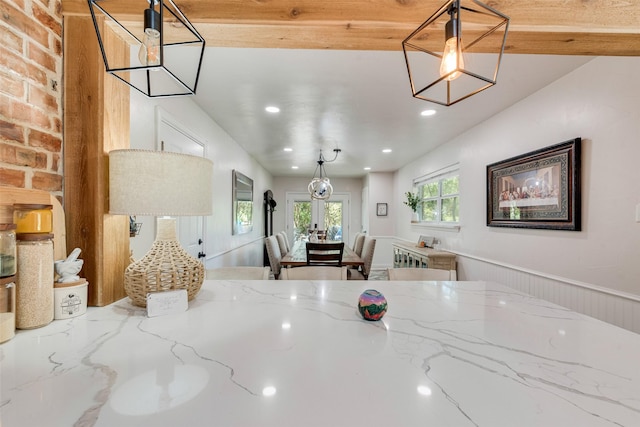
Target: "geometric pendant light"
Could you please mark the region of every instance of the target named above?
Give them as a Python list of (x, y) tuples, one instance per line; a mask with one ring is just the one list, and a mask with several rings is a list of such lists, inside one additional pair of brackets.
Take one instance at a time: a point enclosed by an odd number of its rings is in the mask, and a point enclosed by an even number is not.
[(496, 84), (500, 64), (504, 50), (508, 30), (509, 20), (507, 16), (476, 0), (449, 0), (402, 42), (413, 97), (447, 106), (452, 105)]
[(88, 0), (93, 21), (101, 51), (107, 72), (149, 97), (162, 97), (195, 94), (206, 42), (172, 0)]

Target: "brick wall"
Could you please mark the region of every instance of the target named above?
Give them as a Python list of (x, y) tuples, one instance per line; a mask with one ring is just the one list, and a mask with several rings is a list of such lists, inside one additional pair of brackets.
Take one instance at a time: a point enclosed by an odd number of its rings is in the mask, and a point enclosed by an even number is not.
[(61, 197), (63, 185), (62, 148), (62, 25), (61, 0), (0, 0), (0, 185), (45, 190)]

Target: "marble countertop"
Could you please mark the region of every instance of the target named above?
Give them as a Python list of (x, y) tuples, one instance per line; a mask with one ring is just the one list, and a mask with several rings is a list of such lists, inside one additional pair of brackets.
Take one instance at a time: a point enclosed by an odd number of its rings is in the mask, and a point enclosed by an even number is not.
[[(3, 427), (136, 426), (371, 426), (537, 426), (541, 427), (640, 426), (640, 336), (490, 282), (439, 282), (207, 281), (185, 313), (148, 318), (144, 309), (132, 305), (125, 299), (103, 308), (90, 308), (85, 315), (67, 320), (58, 320), (45, 327), (17, 333), (16, 337), (0, 346), (0, 423)], [(387, 315), (379, 322), (363, 321), (356, 309), (359, 294), (369, 287), (383, 292), (389, 303)]]

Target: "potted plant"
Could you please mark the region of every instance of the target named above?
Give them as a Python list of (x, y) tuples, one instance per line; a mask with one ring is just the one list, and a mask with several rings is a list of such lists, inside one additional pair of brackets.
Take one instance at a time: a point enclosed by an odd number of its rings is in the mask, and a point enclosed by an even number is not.
[(407, 200), (402, 203), (410, 207), (413, 213), (412, 222), (419, 222), (418, 207), (421, 200), (419, 196), (412, 192), (406, 192), (405, 195)]

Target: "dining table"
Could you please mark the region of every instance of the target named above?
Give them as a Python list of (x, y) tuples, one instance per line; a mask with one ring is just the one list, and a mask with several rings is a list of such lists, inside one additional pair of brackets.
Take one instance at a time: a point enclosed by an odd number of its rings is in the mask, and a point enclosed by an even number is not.
[[(171, 427), (251, 426), (308, 427), (396, 426), (471, 427), (632, 427), (640, 425), (640, 335), (519, 292), (499, 283), (478, 281), (368, 282), (311, 280), (207, 280), (185, 311), (153, 317), (126, 298), (104, 307), (89, 307), (85, 315), (56, 321), (37, 329), (18, 331), (14, 338), (0, 345), (0, 423), (3, 427), (136, 426)], [(357, 307), (362, 293), (373, 288), (387, 301), (387, 310), (379, 321), (364, 320)]]
[[(280, 261), (281, 266), (286, 267), (294, 267), (307, 265), (306, 248), (306, 241), (301, 240), (297, 240), (293, 245), (290, 251), (283, 256)], [(345, 243), (342, 259), (342, 266), (354, 266), (356, 267), (364, 265), (364, 260), (358, 255)], [(321, 240), (317, 243), (335, 243), (335, 241), (329, 241), (331, 240), (323, 241)]]

